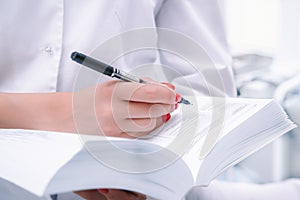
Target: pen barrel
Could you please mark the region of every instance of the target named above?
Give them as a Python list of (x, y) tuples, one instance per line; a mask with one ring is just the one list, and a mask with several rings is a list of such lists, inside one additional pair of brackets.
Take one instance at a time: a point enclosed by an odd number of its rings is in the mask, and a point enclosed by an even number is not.
[(111, 66), (93, 58), (87, 56), (81, 53), (75, 52), (74, 51), (71, 55), (71, 59), (83, 65), (100, 73), (110, 76), (112, 76), (112, 75), (114, 71), (114, 67)]
[(111, 76), (112, 76), (114, 72), (114, 68), (111, 66), (107, 64), (101, 62), (90, 57), (86, 57), (86, 59), (81, 63), (84, 65), (94, 70), (106, 75)]
[(114, 68), (114, 73), (113, 71), (112, 77), (114, 77), (124, 81), (131, 82), (145, 83), (147, 82), (143, 80), (138, 77), (135, 76), (124, 72), (118, 69)]

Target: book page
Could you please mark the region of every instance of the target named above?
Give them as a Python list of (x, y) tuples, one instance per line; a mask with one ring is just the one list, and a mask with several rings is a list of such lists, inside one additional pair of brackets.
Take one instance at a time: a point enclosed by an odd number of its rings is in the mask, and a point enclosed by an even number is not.
[[(1, 178), (8, 180), (26, 189), (32, 191), (33, 188), (36, 194), (42, 195), (45, 187), (46, 187), (49, 181), (58, 170), (60, 168), (72, 158), (81, 148), (81, 144), (76, 134), (71, 134), (52, 132), (28, 130), (0, 129), (0, 157), (3, 161), (0, 166)], [(34, 175), (38, 173), (38, 177)]]
[[(204, 97), (199, 97), (193, 101), (193, 105), (181, 105), (178, 110), (172, 113), (171, 120), (166, 123), (161, 127), (151, 133), (149, 137), (139, 139), (144, 140), (166, 147), (176, 139), (180, 133), (185, 131), (188, 127), (186, 124), (184, 127), (184, 123), (196, 126), (196, 132), (192, 134), (192, 143), (186, 152), (189, 152), (191, 148), (207, 135), (212, 127), (221, 126), (220, 130), (217, 137), (218, 139), (222, 137), (232, 129), (248, 118), (250, 116), (254, 114), (269, 102), (271, 100), (265, 100), (261, 101), (255, 100), (242, 100), (244, 99), (235, 100), (231, 98), (214, 98), (219, 100), (212, 102), (212, 98)], [(198, 145), (197, 152), (201, 151), (201, 145)], [(189, 122), (194, 120), (195, 123)], [(208, 140), (212, 140), (211, 136)]]
[[(204, 130), (202, 130), (205, 134), (202, 133), (203, 137), (196, 137), (192, 146), (190, 150), (186, 154), (183, 158), (188, 164), (195, 179), (197, 178), (198, 172), (203, 160), (206, 156), (212, 149), (219, 140), (227, 134), (235, 127), (245, 120), (250, 116), (255, 113), (265, 105), (267, 101), (261, 102), (254, 101), (246, 102), (242, 100), (234, 102), (228, 99), (223, 103), (213, 105), (207, 103), (205, 107), (203, 107), (207, 113), (206, 118), (211, 118), (210, 125), (206, 125)], [(212, 117), (212, 112), (217, 112), (216, 116), (213, 120)]]
[[(228, 99), (225, 104), (226, 108), (225, 116), (219, 139), (214, 148), (211, 148), (209, 152), (202, 161), (200, 169), (195, 169), (193, 173), (194, 174), (198, 173), (197, 178), (197, 184), (206, 185), (214, 178), (225, 170), (244, 159), (267, 144), (295, 127), (295, 125), (289, 120), (281, 107), (275, 101), (268, 99)], [(208, 134), (201, 148), (200, 146), (202, 152), (208, 140), (212, 140)], [(199, 156), (203, 158), (201, 154)]]
[[(153, 195), (158, 198), (173, 199), (180, 194), (185, 192), (193, 184), (193, 180), (188, 168), (182, 160), (177, 160), (172, 164), (155, 171), (146, 173), (131, 173), (117, 169), (104, 162), (110, 160), (114, 163), (118, 164), (130, 161), (131, 165), (135, 168), (145, 168), (149, 166), (149, 160), (138, 159), (133, 153), (131, 159), (127, 160), (115, 151), (111, 150), (110, 144), (121, 149), (129, 152), (133, 152), (137, 155), (144, 151), (148, 152), (155, 147), (152, 143), (143, 143), (137, 140), (113, 138), (109, 138), (90, 136), (84, 141), (76, 134), (42, 131), (28, 130), (0, 129), (0, 156), (3, 161), (0, 166), (0, 174), (1, 178), (19, 186), (24, 189), (39, 196), (76, 190), (92, 189), (101, 187), (108, 188), (117, 188), (131, 190), (136, 190), (149, 195)], [(101, 152), (108, 160), (98, 160), (93, 153)], [(176, 171), (181, 171), (182, 175), (174, 176)], [(177, 182), (180, 178), (180, 184)]]
[[(196, 118), (197, 123), (196, 124), (196, 133), (187, 135), (187, 137), (193, 137), (190, 141), (185, 150), (181, 155), (190, 168), (195, 179), (197, 175), (199, 168), (201, 165), (202, 161), (218, 141), (241, 123), (257, 112), (270, 102), (270, 100), (238, 99), (226, 98), (212, 101), (212, 98), (201, 97), (197, 99), (197, 107), (190, 106), (184, 110), (187, 114), (183, 117), (182, 113), (182, 109), (177, 110), (172, 116), (171, 120), (167, 123), (165, 125), (162, 130), (156, 132), (154, 137), (148, 139), (148, 141), (158, 144), (169, 149), (170, 142), (171, 144), (181, 132), (188, 128), (191, 123), (187, 123), (187, 127), (183, 127), (183, 124)], [(184, 104), (180, 107), (186, 106)]]

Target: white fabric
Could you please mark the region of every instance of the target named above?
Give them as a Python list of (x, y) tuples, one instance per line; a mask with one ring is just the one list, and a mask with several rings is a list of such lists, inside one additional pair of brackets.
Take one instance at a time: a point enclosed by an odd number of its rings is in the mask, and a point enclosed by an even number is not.
[[(62, 0), (40, 1), (36, 0), (12, 0), (0, 2), (0, 34), (0, 92), (40, 92), (71, 91), (80, 67), (69, 59), (71, 51), (91, 52), (100, 44), (112, 37), (126, 31), (141, 28), (158, 26), (181, 32), (194, 40), (205, 49), (219, 67), (219, 71), (222, 76), (226, 93), (232, 96), (235, 92), (230, 65), (231, 60), (227, 50), (221, 17), (218, 11), (217, 0), (191, 0), (187, 1), (159, 0), (145, 0), (141, 1), (123, 0), (98, 1)], [(167, 56), (161, 53), (162, 64), (170, 66), (189, 78), (200, 92), (205, 93), (199, 81), (199, 75), (193, 82), (194, 70), (182, 63), (178, 63), (171, 54)], [(157, 54), (148, 52), (136, 55), (131, 59), (127, 59), (120, 67), (126, 66), (127, 71), (138, 65), (155, 61)], [(205, 72), (206, 81), (213, 83), (215, 79)]]
[(291, 179), (282, 182), (276, 183), (263, 184), (263, 185), (258, 184), (240, 183), (234, 183), (215, 181), (211, 183), (209, 187), (205, 188), (195, 187), (189, 194), (185, 200), (288, 200), (300, 200), (300, 179)]

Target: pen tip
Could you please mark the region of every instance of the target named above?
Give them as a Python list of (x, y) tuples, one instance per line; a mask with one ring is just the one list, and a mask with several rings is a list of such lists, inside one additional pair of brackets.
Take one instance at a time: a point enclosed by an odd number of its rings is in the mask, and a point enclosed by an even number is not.
[(187, 105), (192, 105), (190, 102), (182, 97), (178, 103), (181, 103)]

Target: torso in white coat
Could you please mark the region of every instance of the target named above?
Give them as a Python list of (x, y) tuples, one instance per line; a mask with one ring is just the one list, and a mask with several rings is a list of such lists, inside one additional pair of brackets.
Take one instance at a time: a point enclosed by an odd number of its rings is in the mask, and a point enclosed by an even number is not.
[[(89, 53), (112, 37), (130, 30), (141, 28), (151, 28), (161, 27), (173, 30), (190, 38), (203, 48), (216, 65), (224, 87), (225, 93), (232, 96), (235, 92), (230, 65), (231, 60), (227, 50), (221, 17), (217, 0), (191, 0), (187, 1), (167, 0), (121, 0), (97, 1), (89, 0), (85, 1), (73, 0), (53, 0), (49, 1), (29, 0), (25, 1), (19, 0), (12, 0), (0, 2), (0, 35), (0, 92), (41, 92), (72, 91), (80, 67), (71, 61), (69, 57), (72, 51), (81, 51), (85, 53)], [(189, 79), (196, 89), (203, 93), (208, 93), (199, 82), (199, 74), (192, 67), (182, 63), (174, 56), (161, 53), (160, 59), (162, 64), (173, 68)], [(121, 68), (126, 66), (127, 71), (139, 65), (156, 61), (158, 53), (153, 51), (144, 52), (135, 55), (130, 59), (115, 64)], [(207, 82), (214, 84), (215, 75), (208, 72), (202, 72)], [(174, 81), (175, 77), (167, 77), (170, 81)]]

